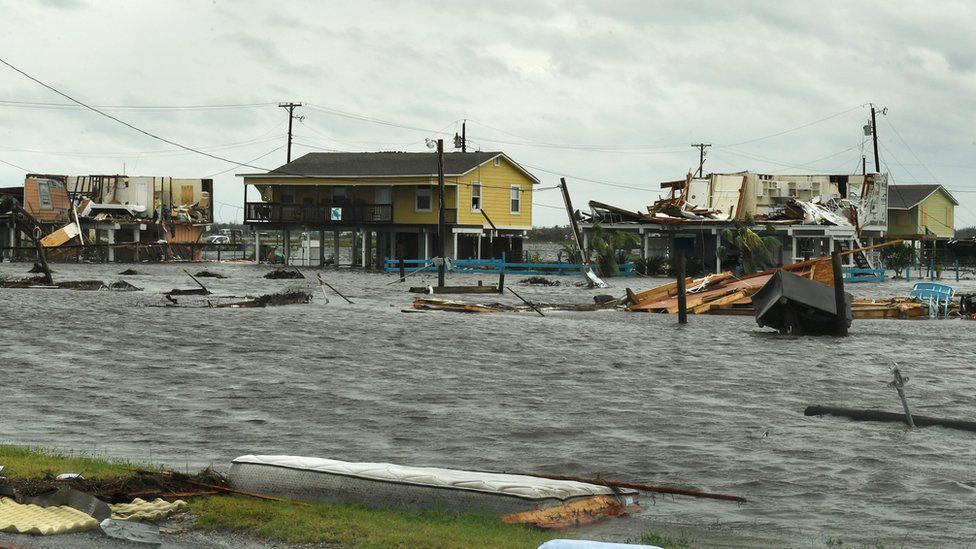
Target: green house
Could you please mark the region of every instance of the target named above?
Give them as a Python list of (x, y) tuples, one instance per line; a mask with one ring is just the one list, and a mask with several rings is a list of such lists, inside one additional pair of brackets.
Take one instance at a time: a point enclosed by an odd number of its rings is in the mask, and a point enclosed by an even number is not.
[(909, 240), (942, 239), (950, 239), (955, 236), (954, 221), (954, 209), (959, 203), (941, 184), (921, 185), (888, 185), (888, 227), (885, 238), (892, 239), (899, 238)]

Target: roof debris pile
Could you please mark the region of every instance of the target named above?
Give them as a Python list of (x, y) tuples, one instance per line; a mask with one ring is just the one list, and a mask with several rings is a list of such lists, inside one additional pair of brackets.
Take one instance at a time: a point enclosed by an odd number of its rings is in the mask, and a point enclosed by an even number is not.
[(267, 279), (303, 279), (306, 277), (301, 272), (296, 269), (282, 268), (277, 268), (263, 276)]

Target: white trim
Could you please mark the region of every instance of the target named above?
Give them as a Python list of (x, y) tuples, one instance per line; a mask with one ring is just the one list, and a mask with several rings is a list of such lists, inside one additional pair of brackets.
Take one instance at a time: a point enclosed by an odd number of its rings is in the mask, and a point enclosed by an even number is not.
[[(517, 184), (511, 184), (510, 187), (509, 199), (510, 211), (510, 215), (521, 215), (522, 211), (521, 207), (523, 200), (521, 185)], [(518, 211), (513, 210), (511, 206), (513, 200), (511, 190), (514, 189), (518, 190), (517, 197), (519, 207)]]
[[(470, 190), (471, 210), (472, 213), (480, 213), (483, 202), (483, 187), (480, 181), (472, 182), (468, 184)], [(478, 206), (477, 209), (474, 205), (474, 187), (477, 186), (478, 190)]]

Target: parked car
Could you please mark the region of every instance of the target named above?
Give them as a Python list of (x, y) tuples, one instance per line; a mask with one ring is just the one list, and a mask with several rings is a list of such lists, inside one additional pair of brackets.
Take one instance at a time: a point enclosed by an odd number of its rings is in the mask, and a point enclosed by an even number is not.
[(225, 235), (221, 235), (211, 235), (204, 238), (205, 242), (212, 244), (226, 244), (230, 242), (230, 237)]

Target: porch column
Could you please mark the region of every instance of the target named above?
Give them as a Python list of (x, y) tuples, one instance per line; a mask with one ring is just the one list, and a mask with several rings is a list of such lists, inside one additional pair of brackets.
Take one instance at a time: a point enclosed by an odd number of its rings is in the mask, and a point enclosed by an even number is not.
[(323, 267), (325, 259), (324, 258), (324, 230), (320, 229), (318, 233), (318, 243), (319, 263), (319, 267)]
[(134, 262), (139, 263), (139, 244), (141, 241), (141, 234), (143, 225), (140, 224), (133, 229), (134, 240), (136, 243), (134, 246)]
[(477, 252), (476, 257), (478, 260), (482, 259), (482, 238), (483, 232), (479, 232), (477, 238)]
[(718, 230), (714, 230), (715, 234), (715, 273), (718, 274), (721, 272), (721, 260), (719, 252), (719, 248), (721, 247), (721, 234)]
[(372, 243), (372, 231), (368, 229), (363, 231), (363, 239), (362, 266), (365, 268), (369, 267), (372, 263), (372, 252), (373, 248)]
[(305, 233), (304, 251), (303, 266), (307, 266), (311, 265), (311, 240), (310, 242), (311, 235), (311, 231), (307, 229), (304, 231)]
[(391, 230), (388, 234), (389, 244), (389, 256), (391, 259), (398, 258), (396, 247), (396, 232)]
[(641, 229), (642, 246), (641, 247), (641, 259), (646, 261), (649, 255), (649, 239), (648, 234), (646, 229)]
[(791, 259), (790, 263), (794, 263), (799, 256), (798, 243), (797, 239), (795, 235), (791, 235)]
[(453, 238), (453, 248), (451, 256), (454, 260), (456, 260), (458, 255), (458, 233), (454, 231)]
[(422, 228), (421, 231), (421, 238), (423, 242), (423, 259), (429, 259), (429, 245), (428, 238), (429, 240), (429, 235), (426, 229)]
[(333, 229), (334, 249), (333, 264), (334, 268), (339, 266), (340, 244), (340, 236), (339, 231)]
[(291, 232), (290, 229), (285, 229), (283, 232), (283, 238), (284, 254), (283, 252), (284, 260), (284, 264), (289, 266), (290, 262), (290, 236)]
[(261, 263), (260, 252), (260, 234), (258, 231), (254, 231), (254, 259), (256, 263)]
[(115, 262), (115, 250), (113, 246), (115, 242), (115, 231), (114, 227), (107, 229), (108, 252), (107, 254), (108, 262)]

